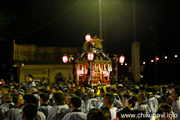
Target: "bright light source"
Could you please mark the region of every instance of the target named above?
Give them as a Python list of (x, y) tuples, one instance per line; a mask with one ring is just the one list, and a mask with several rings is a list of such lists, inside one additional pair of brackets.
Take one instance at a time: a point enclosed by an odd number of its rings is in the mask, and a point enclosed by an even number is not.
[(63, 62), (66, 63), (68, 62), (68, 58), (65, 54), (65, 56), (63, 56)]
[(143, 65), (147, 64), (145, 63), (147, 62), (143, 61)]
[(104, 70), (103, 73), (105, 77), (109, 76), (109, 72), (106, 70)]
[(90, 34), (87, 34), (85, 37), (86, 42), (90, 42), (91, 41), (91, 37)]
[(119, 63), (123, 64), (125, 60), (125, 58), (122, 54), (119, 58)]
[(78, 76), (82, 76), (82, 71), (80, 70), (77, 71)]
[(0, 85), (4, 83), (6, 82), (0, 81)]
[(154, 61), (155, 60), (151, 60), (152, 64)]
[(24, 63), (21, 63), (21, 67), (24, 67)]
[(175, 55), (174, 57), (177, 58), (179, 56)]
[(127, 63), (125, 63), (125, 66), (127, 66)]
[(167, 56), (165, 56), (165, 59), (167, 59)]
[(93, 61), (94, 59), (94, 54), (90, 52), (89, 54), (88, 52), (88, 59), (89, 61)]
[(156, 60), (159, 60), (158, 56), (157, 58), (156, 56)]

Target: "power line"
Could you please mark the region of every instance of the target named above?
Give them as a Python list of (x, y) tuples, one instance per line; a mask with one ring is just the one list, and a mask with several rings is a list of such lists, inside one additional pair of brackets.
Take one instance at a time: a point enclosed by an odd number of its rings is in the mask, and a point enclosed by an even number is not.
[(26, 34), (16, 38), (16, 40), (23, 38), (38, 31), (44, 28), (50, 24), (54, 22), (67, 13), (74, 8), (74, 7), (78, 5), (81, 0), (78, 1), (68, 9), (59, 16), (58, 16), (47, 23), (32, 31), (27, 33)]

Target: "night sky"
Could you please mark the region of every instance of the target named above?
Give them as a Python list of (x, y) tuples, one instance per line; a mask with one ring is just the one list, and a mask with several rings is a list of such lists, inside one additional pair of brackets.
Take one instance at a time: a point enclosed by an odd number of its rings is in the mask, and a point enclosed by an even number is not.
[[(98, 0), (81, 0), (79, 3), (79, 0), (14, 0), (12, 7), (14, 13), (17, 17), (18, 20), (14, 23), (11, 30), (14, 35), (14, 38), (18, 44), (35, 44), (41, 46), (73, 46), (82, 47), (85, 40), (84, 38), (87, 33), (90, 33), (92, 37), (96, 35), (99, 36), (99, 7)], [(137, 39), (140, 43), (141, 58), (145, 59), (154, 55), (154, 51), (153, 50), (156, 43), (157, 43), (158, 56), (174, 54), (179, 54), (180, 50), (178, 49), (180, 37), (180, 19), (179, 15), (180, 7), (180, 0), (136, 0), (136, 33)], [(104, 49), (106, 53), (114, 54), (123, 54), (129, 58), (131, 57), (131, 43), (133, 40), (133, 4), (132, 0), (102, 0), (103, 22), (103, 29)], [(150, 26), (154, 26), (157, 31), (156, 42), (154, 33), (155, 29), (150, 29)]]

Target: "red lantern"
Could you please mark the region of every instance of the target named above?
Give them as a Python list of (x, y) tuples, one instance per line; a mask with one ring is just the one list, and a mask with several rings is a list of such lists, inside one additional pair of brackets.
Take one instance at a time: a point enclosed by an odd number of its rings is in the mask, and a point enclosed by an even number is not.
[(63, 62), (66, 63), (68, 62), (68, 58), (65, 54), (65, 56), (63, 56)]
[(91, 37), (90, 34), (88, 34), (85, 36), (86, 42), (90, 42), (91, 41)]
[(3, 81), (0, 81), (0, 85), (4, 83)]
[(93, 61), (94, 59), (94, 54), (92, 53), (88, 53), (88, 59), (89, 61)]
[(105, 77), (109, 76), (109, 73), (106, 69), (105, 71), (104, 69), (103, 74)]
[(123, 64), (125, 60), (125, 58), (122, 54), (119, 58), (119, 63)]

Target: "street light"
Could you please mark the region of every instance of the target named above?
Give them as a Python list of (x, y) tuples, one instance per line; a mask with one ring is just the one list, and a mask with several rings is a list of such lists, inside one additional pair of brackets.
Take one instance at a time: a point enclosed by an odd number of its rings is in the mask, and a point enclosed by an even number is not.
[(125, 63), (125, 66), (127, 66), (127, 63)]
[(156, 57), (156, 61), (160, 60), (158, 59), (160, 58)]

